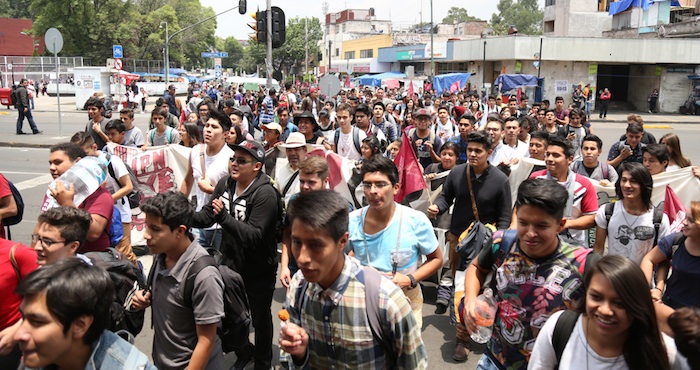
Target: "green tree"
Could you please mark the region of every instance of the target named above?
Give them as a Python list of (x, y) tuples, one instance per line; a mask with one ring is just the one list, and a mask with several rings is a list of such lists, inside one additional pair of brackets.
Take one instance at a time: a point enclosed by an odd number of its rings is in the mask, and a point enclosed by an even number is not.
[(222, 45), (217, 50), (228, 52), (229, 57), (222, 60), (223, 68), (233, 68), (234, 70), (238, 68), (241, 60), (243, 59), (244, 52), (243, 48), (238, 40), (234, 37), (228, 37), (220, 41)]
[(507, 31), (510, 25), (515, 26), (520, 34), (533, 35), (542, 35), (543, 10), (539, 8), (538, 0), (500, 0), (497, 6), (498, 12), (492, 15), (491, 24), (494, 34), (501, 35), (507, 34)]
[(319, 50), (318, 44), (323, 35), (319, 18), (314, 17), (310, 18), (302, 18), (296, 17), (288, 20), (286, 31), (286, 41), (282, 47), (273, 50), (273, 69), (281, 71), (285, 75), (290, 71), (290, 67), (295, 66), (301, 66), (305, 64), (306, 52), (305, 23), (308, 19), (308, 51), (309, 59), (313, 59), (313, 56), (317, 54)]
[(0, 17), (15, 18), (32, 18), (32, 14), (30, 12), (30, 6), (31, 0), (0, 0)]
[(468, 13), (466, 9), (458, 7), (451, 7), (448, 11), (447, 16), (443, 18), (441, 24), (452, 24), (470, 21), (480, 20), (479, 18), (468, 15)]

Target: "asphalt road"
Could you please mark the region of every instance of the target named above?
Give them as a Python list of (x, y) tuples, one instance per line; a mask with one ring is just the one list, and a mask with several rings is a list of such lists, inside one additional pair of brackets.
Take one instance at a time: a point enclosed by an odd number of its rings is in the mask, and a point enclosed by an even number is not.
[[(21, 190), (25, 203), (24, 222), (12, 228), (13, 240), (28, 244), (39, 213), (39, 208), (51, 178), (48, 172), (48, 149), (40, 149), (16, 147), (0, 147), (0, 171)], [(479, 357), (476, 353), (470, 357), (467, 364), (456, 364), (451, 358), (454, 342), (454, 328), (450, 326), (448, 315), (434, 315), (435, 285), (427, 282), (424, 290), (425, 300), (423, 338), (427, 348), (430, 368), (457, 369), (474, 369)], [(685, 154), (696, 164), (700, 164), (700, 125), (686, 124), (677, 124), (667, 128), (648, 128), (658, 138), (671, 130), (680, 136)], [(625, 124), (620, 123), (594, 123), (594, 130), (604, 141), (604, 154), (611, 144), (615, 142), (624, 131)], [(64, 136), (84, 128), (87, 117), (86, 112), (66, 112), (63, 117)], [(8, 111), (13, 114), (0, 115), (0, 140), (7, 139), (7, 135), (14, 135), (14, 126), (16, 118), (16, 111)], [(149, 320), (144, 326), (143, 332), (136, 339), (137, 346), (147, 354), (151, 354), (152, 338), (152, 331)], [(35, 112), (35, 117), (40, 128), (56, 124), (56, 112)], [(278, 283), (272, 306), (273, 317), (281, 307), (284, 300), (284, 288)], [(137, 125), (143, 129), (147, 128), (147, 114), (136, 116)], [(145, 266), (150, 267), (150, 257), (146, 256), (141, 258)], [(227, 365), (231, 365), (234, 360), (233, 355), (227, 357)], [(46, 136), (46, 142), (56, 141), (53, 137)], [(276, 321), (276, 333), (280, 329)], [(275, 348), (275, 358), (278, 352)]]

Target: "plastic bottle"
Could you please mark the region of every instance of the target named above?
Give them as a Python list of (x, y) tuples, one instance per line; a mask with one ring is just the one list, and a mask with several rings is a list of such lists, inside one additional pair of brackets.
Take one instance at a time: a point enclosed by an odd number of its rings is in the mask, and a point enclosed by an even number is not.
[[(67, 189), (72, 183), (75, 193), (73, 199), (74, 204), (79, 205), (88, 197), (95, 192), (106, 179), (107, 167), (104, 161), (96, 157), (85, 157), (76, 162), (71, 168), (58, 178), (48, 186), (55, 189), (57, 181), (62, 181)], [(54, 200), (48, 207), (59, 206)], [(50, 195), (50, 190), (48, 198), (53, 199)]]
[(472, 340), (477, 343), (486, 343), (491, 338), (497, 307), (496, 299), (494, 299), (492, 290), (488, 287), (482, 294), (478, 296), (475, 305), (475, 310), (476, 316), (475, 320), (477, 325), (477, 330), (471, 334)]

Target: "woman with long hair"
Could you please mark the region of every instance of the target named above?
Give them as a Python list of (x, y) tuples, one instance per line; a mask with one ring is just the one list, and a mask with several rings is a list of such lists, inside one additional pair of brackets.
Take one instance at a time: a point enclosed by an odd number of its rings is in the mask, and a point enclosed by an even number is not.
[(657, 324), (654, 307), (644, 275), (638, 265), (627, 258), (620, 256), (606, 256), (591, 267), (584, 277), (585, 296), (577, 308), (579, 314), (562, 353), (560, 361), (557, 361), (553, 341), (553, 334), (558, 320), (565, 314), (570, 315), (565, 311), (557, 312), (549, 318), (538, 334), (527, 369), (605, 369), (666, 370), (671, 369), (671, 362), (676, 360), (676, 347), (671, 338), (662, 334)]
[(196, 121), (186, 121), (181, 124), (178, 131), (180, 135), (180, 145), (191, 148), (198, 144), (202, 143), (202, 141)]
[(686, 167), (691, 166), (691, 161), (686, 157), (682, 154), (679, 137), (673, 133), (667, 133), (661, 138), (660, 143), (666, 145), (669, 153), (669, 163), (665, 171), (671, 171)]
[(241, 128), (238, 124), (232, 124), (230, 129), (228, 133), (225, 138), (226, 143), (231, 147), (237, 145), (246, 140), (246, 138), (243, 134)]
[(380, 152), (380, 143), (376, 136), (372, 135), (367, 137), (362, 140), (361, 146), (361, 150), (362, 160), (364, 161), (368, 160), (372, 158)]
[(651, 201), (651, 197), (653, 186), (653, 180), (649, 170), (640, 163), (634, 162), (624, 163), (618, 167), (619, 178), (615, 185), (617, 198), (620, 200), (612, 204), (612, 213), (606, 212), (611, 206), (605, 205), (600, 207), (595, 217), (596, 229), (596, 237), (594, 248), (599, 254), (603, 254), (605, 241), (608, 241), (608, 254), (626, 256), (639, 265), (643, 258), (654, 246), (655, 242), (668, 234), (669, 230), (669, 221), (665, 213), (661, 215), (658, 231), (658, 236), (654, 223), (654, 207)]
[(673, 272), (669, 277), (665, 274), (656, 273), (656, 283), (650, 292), (655, 300), (659, 300), (674, 309), (690, 306), (700, 307), (700, 292), (696, 285), (700, 278), (700, 201), (692, 201), (688, 214), (682, 223), (682, 228), (680, 232), (672, 234), (660, 239), (658, 243), (642, 260), (641, 267), (650, 285), (652, 281), (654, 267), (670, 260)]
[(474, 101), (474, 102), (469, 103), (469, 111), (476, 119), (478, 121), (480, 120), (483, 114), (480, 109), (480, 106), (478, 101)]

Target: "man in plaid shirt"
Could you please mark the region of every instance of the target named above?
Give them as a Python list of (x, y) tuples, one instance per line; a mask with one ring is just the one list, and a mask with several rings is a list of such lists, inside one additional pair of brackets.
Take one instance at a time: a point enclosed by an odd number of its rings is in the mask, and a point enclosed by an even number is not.
[[(300, 194), (290, 205), (288, 214), (291, 224), (291, 250), (297, 261), (300, 270), (293, 277), (287, 295), (286, 305), (290, 313), (290, 322), (282, 324), (279, 346), (291, 356), (290, 369), (303, 368), (323, 369), (344, 368), (383, 369), (427, 369), (426, 350), (409, 303), (401, 290), (387, 278), (377, 275), (378, 279), (371, 279), (370, 274), (355, 258), (345, 255), (343, 251), (348, 241), (348, 210), (347, 201), (334, 191), (324, 190)], [(376, 333), (370, 321), (372, 315), (378, 316), (382, 333)], [(365, 290), (378, 292), (378, 303), (371, 305)], [(318, 204), (325, 205), (319, 209)]]

